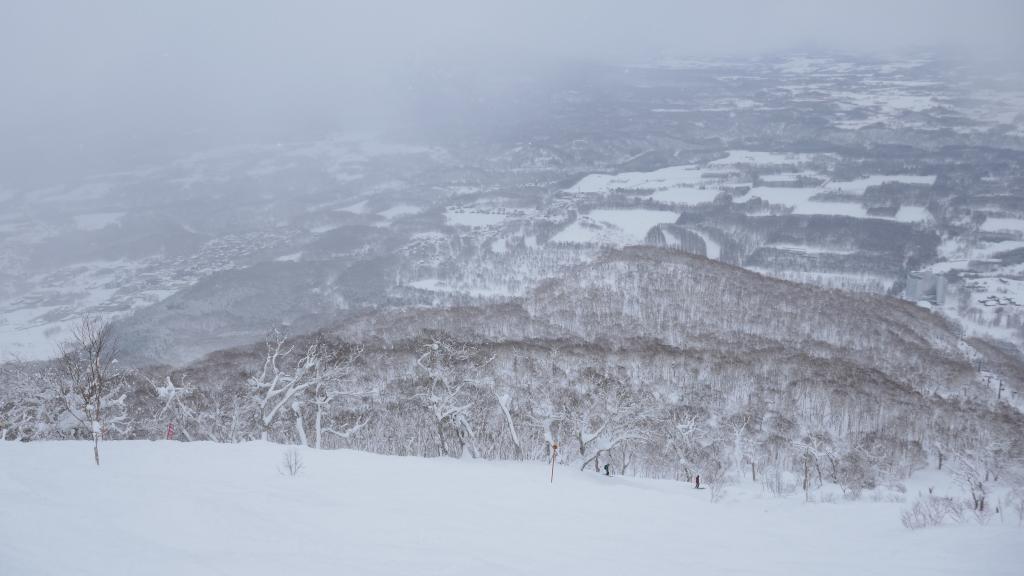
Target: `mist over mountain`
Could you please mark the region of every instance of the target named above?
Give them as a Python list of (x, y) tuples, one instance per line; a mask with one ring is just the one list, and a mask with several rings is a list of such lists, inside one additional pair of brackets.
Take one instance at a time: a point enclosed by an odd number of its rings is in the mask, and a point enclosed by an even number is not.
[(1016, 26), (1024, 17), (1020, 4), (1011, 0), (987, 0), (966, 5), (952, 0), (917, 0), (856, 2), (786, 0), (769, 4), (747, 0), (716, 2), (648, 0), (628, 5), (609, 1), (486, 3), (458, 0), (424, 3), (396, 0), (367, 4), (307, 0), (291, 6), (265, 1), (144, 3), (116, 0), (93, 3), (15, 0), (0, 7), (0, 67), (6, 88), (0, 96), (0, 159), (4, 184), (30, 187), (60, 184), (68, 179), (166, 162), (198, 151), (227, 146), (321, 137), (340, 131), (410, 129), (410, 124), (476, 123), (504, 110), (464, 106), (470, 98), (516, 98), (522, 79), (546, 75), (567, 78), (567, 63), (643, 64), (662, 57), (737, 57), (748, 59), (788, 51), (893, 54), (923, 49), (941, 50), (979, 70), (1018, 71), (1024, 47)]

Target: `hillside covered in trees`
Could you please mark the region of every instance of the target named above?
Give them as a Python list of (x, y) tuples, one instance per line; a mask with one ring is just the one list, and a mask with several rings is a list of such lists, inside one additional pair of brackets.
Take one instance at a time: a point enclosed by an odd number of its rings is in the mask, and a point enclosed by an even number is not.
[[(116, 328), (93, 326), (55, 362), (5, 364), (0, 395), (0, 434), (7, 439), (91, 438), (94, 421), (105, 438), (162, 438), (171, 422), (179, 439), (236, 442), (259, 438), (320, 448), (351, 447), (385, 454), (544, 460), (554, 457), (563, 464), (598, 470), (606, 464), (617, 474), (688, 480), (696, 474), (719, 487), (739, 478), (755, 480), (773, 495), (837, 485), (848, 494), (900, 481), (927, 465), (955, 467), (974, 499), (982, 503), (993, 482), (1014, 482), (1024, 461), (1024, 420), (1017, 399), (1024, 383), (1024, 367), (1016, 358), (962, 336), (938, 316), (904, 301), (790, 283), (677, 251), (640, 247), (604, 251), (596, 260), (543, 283), (524, 297), (491, 305), (370, 311), (315, 334), (288, 334), (284, 327), (271, 327), (265, 344), (219, 351), (183, 368), (121, 366), (115, 359)], [(96, 352), (97, 337), (109, 345)]]

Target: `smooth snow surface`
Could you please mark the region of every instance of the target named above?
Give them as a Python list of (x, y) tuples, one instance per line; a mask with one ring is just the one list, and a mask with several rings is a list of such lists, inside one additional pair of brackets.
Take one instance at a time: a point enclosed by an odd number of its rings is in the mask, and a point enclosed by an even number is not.
[(655, 190), (664, 190), (682, 187), (695, 186), (701, 182), (702, 172), (699, 167), (687, 166), (673, 166), (649, 172), (630, 172), (615, 174), (591, 174), (585, 177), (573, 186), (572, 190), (581, 193), (607, 193), (617, 189), (630, 190), (650, 189)]
[(459, 292), (478, 297), (492, 297), (511, 296), (512, 294), (507, 290), (499, 286), (453, 286), (439, 279), (433, 278), (428, 279), (422, 279), (408, 283), (408, 286), (422, 290), (434, 292)]
[(75, 226), (81, 230), (88, 231), (93, 231), (100, 230), (112, 225), (119, 224), (125, 215), (123, 212), (109, 212), (107, 213), (96, 213), (82, 214), (74, 216)]
[(295, 262), (300, 261), (303, 253), (304, 252), (300, 251), (280, 256), (274, 259), (275, 261), (284, 262)]
[(548, 482), (549, 468), (543, 464), (390, 457), (347, 451), (299, 450), (306, 466), (296, 478), (277, 471), (287, 446), (264, 443), (226, 444), (134, 441), (102, 444), (102, 467), (94, 466), (89, 442), (0, 443), (0, 574), (16, 576), (73, 575), (79, 576), (296, 575), (709, 575), (725, 574), (862, 576), (869, 575), (1018, 575), (1024, 558), (1024, 531), (1013, 524), (962, 524), (909, 532), (898, 520), (903, 504), (868, 502), (806, 505), (801, 498), (760, 498), (733, 487), (723, 502), (710, 503), (711, 490), (693, 490), (688, 484), (602, 476), (559, 466), (554, 485)]
[(622, 246), (643, 244), (647, 233), (658, 224), (674, 223), (680, 215), (673, 211), (638, 209), (599, 209), (582, 216), (552, 238), (552, 242), (587, 243)]
[(720, 191), (713, 188), (707, 188), (703, 189), (690, 187), (679, 187), (663, 190), (658, 190), (649, 197), (654, 201), (672, 204), (689, 205), (694, 205), (712, 202), (718, 195)]
[(831, 254), (846, 255), (855, 254), (856, 250), (840, 249), (835, 249), (826, 247), (797, 244), (778, 243), (767, 246), (775, 249), (808, 254)]
[(422, 208), (415, 206), (404, 204), (400, 204), (379, 212), (379, 215), (389, 219), (416, 214), (422, 212)]
[(778, 153), (762, 151), (731, 150), (725, 158), (712, 161), (707, 166), (712, 167), (750, 165), (763, 166), (780, 165), (795, 165), (807, 163), (813, 159), (813, 154), (797, 153)]
[(982, 231), (1003, 232), (1011, 232), (1024, 233), (1024, 219), (1006, 218), (987, 218), (982, 224), (980, 228)]

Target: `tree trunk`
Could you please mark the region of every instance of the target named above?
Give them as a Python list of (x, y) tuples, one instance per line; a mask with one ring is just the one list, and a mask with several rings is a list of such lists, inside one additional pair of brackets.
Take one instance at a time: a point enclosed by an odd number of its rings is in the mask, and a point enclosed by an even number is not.
[(307, 435), (304, 429), (301, 412), (300, 410), (295, 410), (296, 418), (295, 423), (300, 442), (302, 445), (308, 447), (309, 445)]
[(443, 423), (441, 420), (437, 420), (436, 425), (436, 430), (438, 435), (439, 443), (439, 456), (446, 456), (448, 453), (447, 446), (444, 438)]
[(464, 437), (463, 430), (457, 426), (455, 430), (456, 434), (456, 438), (458, 442), (458, 458), (462, 458), (465, 456), (467, 449), (467, 444)]
[(584, 460), (581, 465), (580, 470), (585, 471), (589, 465), (593, 462), (595, 462), (595, 471), (598, 470), (597, 467), (596, 461), (599, 457), (600, 452), (598, 451), (593, 455), (589, 458)]
[(318, 403), (315, 418), (315, 449), (322, 449), (322, 408)]
[(93, 421), (94, 453), (94, 457), (96, 465), (100, 465), (99, 451), (98, 447), (99, 445), (102, 428), (100, 417), (101, 417), (101, 397), (98, 389), (96, 393), (95, 413), (95, 417)]
[(501, 397), (497, 393), (492, 390), (492, 392), (504, 416), (511, 438), (513, 444), (514, 458), (518, 460), (522, 459), (522, 447), (510, 413), (508, 409), (502, 401)]

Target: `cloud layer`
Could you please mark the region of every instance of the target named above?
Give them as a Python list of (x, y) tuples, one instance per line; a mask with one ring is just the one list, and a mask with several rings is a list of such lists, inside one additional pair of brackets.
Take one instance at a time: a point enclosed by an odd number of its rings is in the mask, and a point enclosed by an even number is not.
[(388, 109), (431, 79), (442, 83), (448, 66), (476, 67), (481, 70), (530, 70), (568, 60), (631, 62), (656, 56), (757, 55), (789, 49), (882, 52), (935, 46), (961, 56), (1008, 62), (1020, 59), (1024, 44), (1017, 29), (1024, 20), (1024, 2), (1005, 0), (962, 2), (953, 0), (853, 1), (772, 0), (639, 1), (581, 0), (504, 2), (460, 0), (351, 2), (242, 0), (161, 2), (138, 0), (59, 1), (8, 0), (0, 4), (0, 151), (10, 172), (50, 153), (55, 164), (77, 158), (88, 165), (90, 154), (154, 146), (154, 136), (210, 131), (245, 134), (323, 122), (324, 117), (369, 124), (387, 116)]

